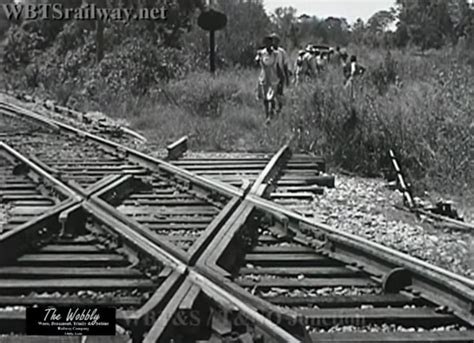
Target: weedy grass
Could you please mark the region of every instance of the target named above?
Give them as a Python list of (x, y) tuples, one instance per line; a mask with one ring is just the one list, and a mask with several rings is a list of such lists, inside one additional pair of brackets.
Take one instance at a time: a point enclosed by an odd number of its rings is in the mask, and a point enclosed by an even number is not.
[(112, 117), (126, 119), (134, 129), (140, 130), (155, 143), (164, 145), (184, 135), (189, 135), (191, 149), (234, 151), (275, 151), (289, 140), (295, 149), (323, 155), (332, 166), (369, 176), (377, 176), (391, 169), (388, 150), (393, 148), (417, 189), (430, 189), (463, 195), (471, 194), (473, 186), (472, 165), (474, 94), (474, 66), (471, 55), (463, 49), (455, 48), (427, 52), (367, 50), (362, 47), (350, 47), (349, 51), (355, 52), (360, 63), (367, 67), (367, 73), (355, 83), (355, 98), (351, 99), (348, 90), (344, 89), (342, 73), (338, 64), (331, 64), (320, 78), (298, 86), (293, 85), (286, 90), (286, 102), (283, 112), (266, 126), (263, 105), (254, 98), (259, 70), (231, 69), (219, 71), (213, 77), (206, 71), (194, 71), (181, 78), (163, 82), (149, 89), (145, 95), (134, 95), (130, 92), (109, 92), (105, 83), (95, 91), (94, 101), (73, 89), (69, 92), (62, 83), (57, 90), (47, 90), (52, 94), (75, 93), (70, 97), (78, 99), (77, 106), (84, 110), (99, 110)]

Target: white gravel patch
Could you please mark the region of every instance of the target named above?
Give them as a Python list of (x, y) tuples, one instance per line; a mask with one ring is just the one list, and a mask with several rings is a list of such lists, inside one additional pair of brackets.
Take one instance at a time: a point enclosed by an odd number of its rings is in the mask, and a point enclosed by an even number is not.
[(402, 195), (397, 191), (388, 190), (384, 180), (352, 177), (337, 174), (335, 189), (325, 189), (325, 194), (317, 196), (313, 204), (315, 219), (343, 231), (358, 235), (384, 245), (406, 253), (456, 273), (472, 278), (474, 274), (474, 232), (459, 231), (441, 227), (434, 227), (430, 224), (419, 221), (412, 214), (395, 209), (394, 205), (402, 203)]

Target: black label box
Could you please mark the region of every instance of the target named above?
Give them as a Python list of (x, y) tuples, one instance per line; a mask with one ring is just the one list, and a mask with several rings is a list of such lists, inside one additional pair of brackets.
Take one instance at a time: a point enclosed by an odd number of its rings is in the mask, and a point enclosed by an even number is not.
[(40, 306), (36, 307), (28, 307), (26, 310), (26, 335), (69, 336), (81, 336), (85, 335), (112, 336), (116, 333), (115, 327), (116, 321), (116, 309), (109, 307), (88, 307), (72, 306), (68, 307), (50, 306)]

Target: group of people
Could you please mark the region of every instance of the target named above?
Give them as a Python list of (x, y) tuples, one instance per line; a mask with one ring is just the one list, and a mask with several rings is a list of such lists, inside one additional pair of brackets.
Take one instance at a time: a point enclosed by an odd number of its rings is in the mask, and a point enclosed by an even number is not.
[(334, 54), (334, 50), (332, 48), (328, 49), (324, 47), (321, 47), (313, 45), (308, 45), (305, 49), (298, 52), (298, 56), (296, 60), (294, 68), (295, 72), (295, 83), (297, 84), (301, 82), (304, 78), (309, 77), (315, 77), (325, 69), (326, 64), (330, 62)]
[[(287, 53), (280, 45), (280, 40), (277, 34), (272, 34), (265, 37), (263, 41), (264, 47), (257, 52), (256, 61), (261, 68), (257, 89), (257, 99), (263, 100), (267, 123), (274, 113), (279, 113), (283, 106), (283, 98), (284, 88), (289, 86), (291, 73), (289, 65), (289, 61)], [(300, 50), (294, 66), (294, 83), (298, 84), (306, 80), (310, 80), (316, 77), (325, 70), (327, 64), (333, 62), (339, 65), (342, 69), (344, 77), (344, 87), (350, 89), (350, 96), (353, 97), (353, 82), (355, 78), (365, 73), (365, 68), (359, 64), (355, 55), (349, 56), (345, 50), (338, 47), (334, 48), (312, 45), (308, 45), (304, 50)]]

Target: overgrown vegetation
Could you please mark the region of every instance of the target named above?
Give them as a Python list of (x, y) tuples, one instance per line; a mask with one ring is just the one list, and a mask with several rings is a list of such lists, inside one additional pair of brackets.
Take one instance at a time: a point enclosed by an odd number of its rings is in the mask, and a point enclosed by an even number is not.
[[(10, 27), (4, 65), (8, 87), (33, 91), (39, 95), (82, 110), (100, 110), (114, 117), (127, 119), (133, 128), (141, 130), (153, 140), (163, 145), (184, 135), (189, 135), (194, 149), (237, 151), (275, 150), (290, 138), (295, 148), (324, 155), (332, 165), (365, 175), (379, 175), (390, 166), (386, 151), (391, 148), (399, 154), (402, 164), (420, 186), (448, 191), (470, 191), (474, 183), (470, 172), (473, 128), (474, 99), (473, 13), (458, 0), (449, 1), (450, 20), (439, 16), (443, 5), (439, 2), (399, 1), (398, 9), (375, 14), (367, 23), (359, 21), (350, 28), (343, 18), (297, 17), (292, 8), (280, 9), (271, 18), (266, 15), (261, 5), (253, 3), (240, 4), (232, 0), (220, 0), (221, 9), (232, 12), (227, 29), (218, 33), (219, 72), (212, 78), (207, 71), (207, 34), (195, 27), (188, 33), (187, 17), (192, 24), (196, 17), (189, 11), (172, 25), (164, 27), (147, 22), (123, 24), (110, 22), (104, 29), (104, 58), (97, 62), (95, 24), (85, 22), (64, 22), (53, 34), (38, 23), (28, 28)], [(254, 98), (258, 70), (253, 68), (253, 57), (262, 34), (271, 30), (279, 31), (288, 49), (296, 48), (309, 42), (345, 45), (352, 42), (348, 47), (369, 70), (357, 84), (356, 98), (352, 101), (342, 85), (342, 73), (336, 65), (331, 65), (322, 77), (311, 83), (288, 89), (286, 105), (282, 114), (269, 125), (265, 125), (262, 105)], [(421, 18), (431, 25), (444, 25), (451, 28), (424, 40), (419, 20), (414, 19), (421, 7), (433, 16)], [(397, 15), (400, 21), (396, 32), (387, 32), (386, 28)]]

